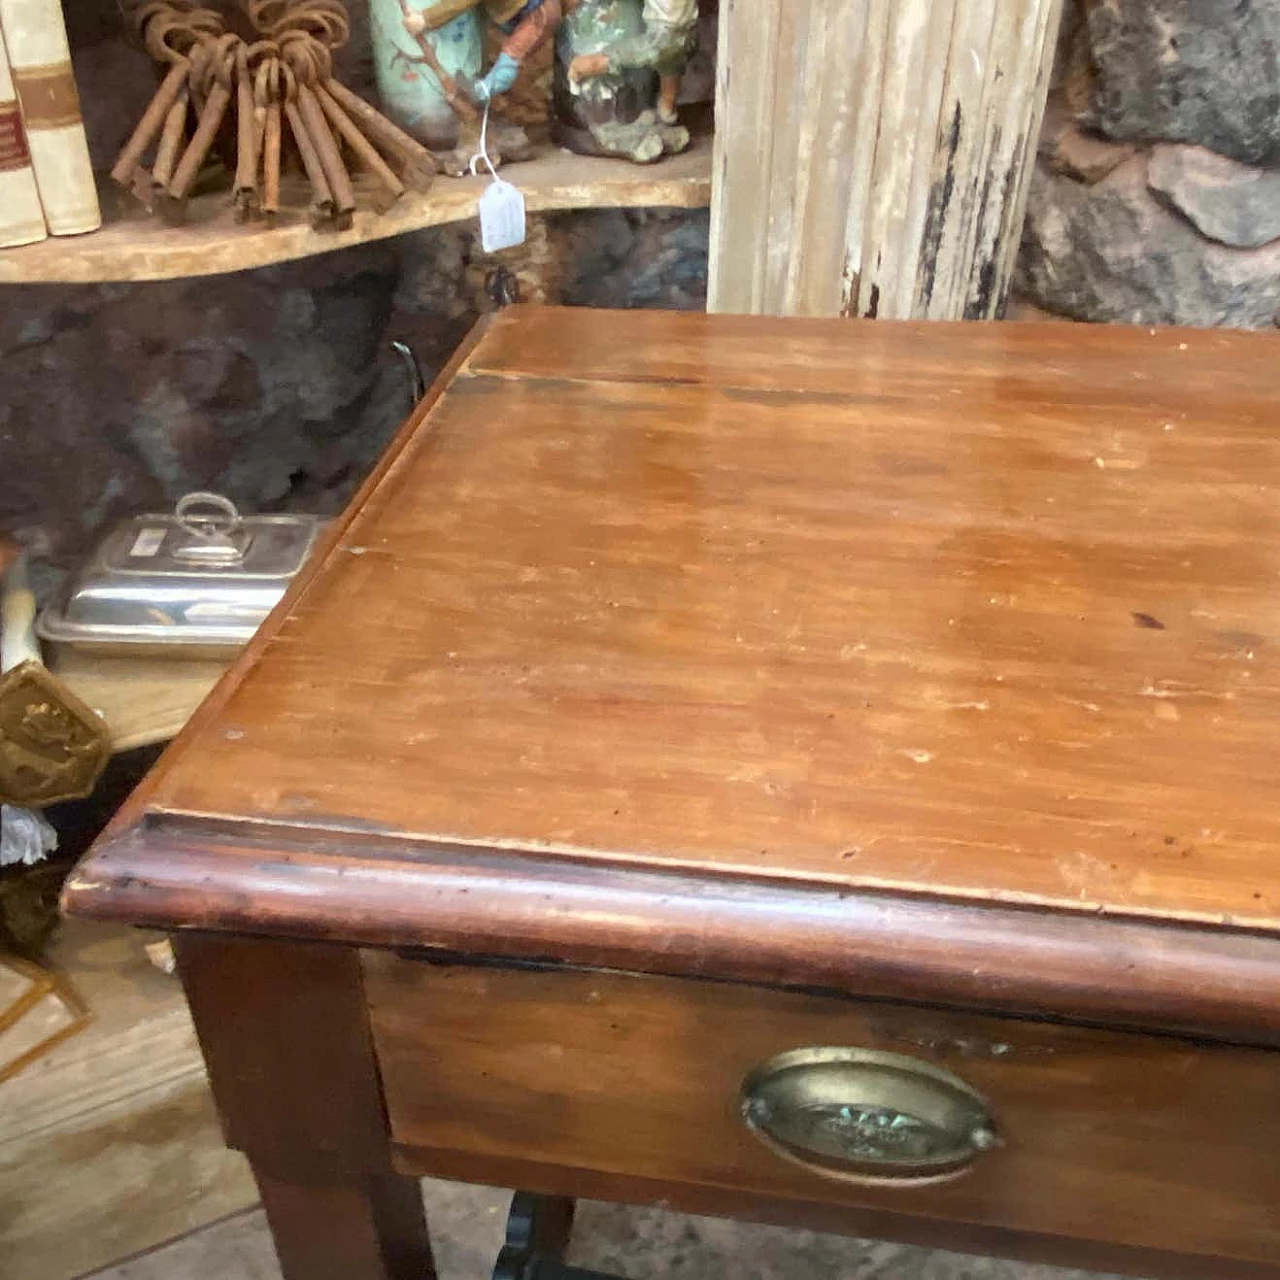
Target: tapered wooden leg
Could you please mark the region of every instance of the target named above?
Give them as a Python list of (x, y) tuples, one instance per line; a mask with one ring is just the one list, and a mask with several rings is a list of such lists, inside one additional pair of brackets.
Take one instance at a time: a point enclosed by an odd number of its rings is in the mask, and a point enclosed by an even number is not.
[(186, 933), (174, 937), (175, 954), (204, 1054), (227, 1143), (250, 1157), (286, 1280), (433, 1280), (435, 1275), (418, 1181), (392, 1170), (388, 1128), (364, 1000), (358, 952), (341, 946)]
[(342, 1184), (301, 1184), (284, 1181), (254, 1170), (285, 1280), (435, 1280), (418, 1180), (398, 1175), (372, 1177)]

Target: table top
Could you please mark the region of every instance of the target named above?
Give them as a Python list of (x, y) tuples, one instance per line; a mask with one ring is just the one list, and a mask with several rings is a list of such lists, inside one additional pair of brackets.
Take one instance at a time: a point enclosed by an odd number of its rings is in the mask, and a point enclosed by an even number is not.
[[(562, 937), (605, 908), (572, 897), (586, 877), (675, 876), (691, 895), (806, 892), (839, 925), (839, 902), (1008, 908), (1013, 933), (1096, 917), (1183, 924), (1210, 950), (1214, 934), (1280, 929), (1280, 436), (1280, 348), (1274, 335), (1064, 326), (808, 321), (514, 308), (477, 335), (405, 430), (313, 565), (71, 884), (72, 909), (232, 928), (326, 914), (326, 936), (376, 938), (378, 912), (412, 914), (401, 938), (447, 939), (426, 886), (446, 862), (495, 900), (510, 893), (495, 858), (557, 893)], [(324, 861), (330, 878), (285, 890), (255, 863), (257, 915), (235, 906), (232, 883), (266, 841), (290, 867)], [(385, 896), (341, 911), (315, 907), (335, 869)], [(502, 918), (508, 930), (530, 914), (528, 894)], [(182, 894), (165, 879), (186, 858)]]

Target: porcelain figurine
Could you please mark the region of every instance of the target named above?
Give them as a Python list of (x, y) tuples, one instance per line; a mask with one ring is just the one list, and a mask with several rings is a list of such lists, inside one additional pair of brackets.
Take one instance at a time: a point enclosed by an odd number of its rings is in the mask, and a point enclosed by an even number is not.
[(632, 68), (651, 68), (660, 76), (656, 110), (658, 118), (664, 125), (678, 124), (677, 101), (682, 76), (698, 44), (698, 0), (644, 0), (642, 12), (643, 29), (639, 34), (625, 35), (604, 51), (579, 54), (569, 63), (568, 72), (570, 80), (575, 82)]
[[(373, 41), (378, 87), (386, 113), (438, 156), (446, 173), (464, 174), (478, 141), (480, 110), (485, 101), (507, 91), (514, 83), (521, 61), (555, 30), (563, 0), (430, 0), (424, 5), (411, 0), (371, 0)], [(493, 162), (527, 158), (533, 150), (524, 129), (494, 116), (488, 126), (488, 154)], [(485, 27), (491, 21), (507, 36), (501, 52), (488, 72), (482, 75)]]
[(514, 85), (521, 63), (555, 32), (561, 22), (565, 6), (564, 0), (482, 0), (489, 19), (505, 37), (500, 51), (491, 68), (483, 77), (464, 84), (473, 100), (482, 103), (509, 90)]
[(557, 139), (573, 150), (586, 154), (619, 156), (641, 163), (653, 162), (665, 154), (684, 150), (690, 143), (689, 131), (677, 123), (675, 104), (680, 75), (697, 41), (697, 8), (695, 0), (582, 0), (564, 15), (557, 37), (557, 60), (554, 86)]
[(483, 27), (473, 0), (461, 4), (455, 0), (415, 5), (412, 0), (371, 0), (371, 29), (377, 84), (385, 114), (434, 152), (452, 151), (460, 141), (460, 118), (455, 106), (458, 76), (476, 76), (480, 71), (483, 55)]

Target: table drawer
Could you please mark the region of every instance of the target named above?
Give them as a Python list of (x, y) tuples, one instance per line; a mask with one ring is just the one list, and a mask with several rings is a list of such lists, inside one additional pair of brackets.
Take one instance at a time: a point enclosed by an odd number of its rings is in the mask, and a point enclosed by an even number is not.
[[(1280, 1273), (1280, 1083), (1279, 1056), (1260, 1050), (726, 984), (613, 973), (435, 965), (380, 952), (365, 952), (366, 987), (393, 1138), (408, 1169), (458, 1174), (452, 1156), (467, 1156), (480, 1171), (554, 1168), (642, 1178), (673, 1189), (689, 1187), (838, 1209), (843, 1206), (1032, 1234), (1257, 1263), (1259, 1276)], [(743, 1082), (780, 1054), (833, 1046), (903, 1056), (923, 1065), (926, 1078), (949, 1072), (984, 1100), (996, 1142), (980, 1137), (972, 1161), (942, 1177), (867, 1178), (808, 1165), (756, 1135), (744, 1120)]]

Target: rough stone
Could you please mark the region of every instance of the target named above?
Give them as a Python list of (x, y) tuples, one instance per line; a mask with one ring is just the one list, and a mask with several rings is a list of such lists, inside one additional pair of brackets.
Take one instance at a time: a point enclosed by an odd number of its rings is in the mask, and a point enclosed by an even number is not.
[(1091, 122), (1117, 140), (1167, 140), (1194, 143), (1247, 163), (1280, 163), (1280, 0), (1096, 0), (1088, 16), (1093, 65), (1096, 73)]
[(1154, 147), (1149, 160), (1148, 185), (1188, 218), (1202, 234), (1225, 245), (1247, 248), (1258, 247), (1280, 237), (1280, 168), (1263, 168), (1240, 163), (1200, 147), (1178, 144), (1164, 144)]
[[(278, 273), (248, 273), (218, 281), (180, 281), (110, 288), (37, 287), (5, 290), (0, 301), (0, 352), (6, 373), (0, 388), (0, 520), (61, 569), (77, 559), (106, 523), (130, 511), (166, 506), (192, 487), (221, 489), (247, 509), (268, 509), (287, 501), (296, 487), (312, 482), (310, 497), (344, 488), (346, 460), (326, 456), (326, 437), (354, 430), (374, 379), (376, 349), (391, 311), (394, 259), (338, 255)], [(302, 289), (311, 299), (310, 320), (289, 314), (289, 301)]]
[(1116, 142), (1080, 124), (1065, 102), (1059, 99), (1047, 104), (1039, 147), (1039, 155), (1052, 171), (1080, 181), (1091, 183), (1099, 181), (1137, 153), (1137, 147), (1135, 143)]
[(1090, 187), (1039, 169), (1033, 179), (1016, 280), (1017, 291), (1048, 311), (1080, 319), (1148, 324), (1264, 328), (1273, 325), (1280, 310), (1280, 242), (1252, 250), (1230, 248), (1201, 237), (1190, 223), (1165, 207), (1147, 187), (1147, 157), (1140, 155), (1120, 166), (1103, 181)]
[[(684, 214), (639, 210), (594, 210), (578, 223), (576, 250), (569, 262), (561, 298), (569, 304), (596, 307), (652, 307), (701, 310), (705, 307), (709, 221), (708, 211), (697, 210)], [(552, 225), (561, 230), (575, 214), (553, 215)]]

